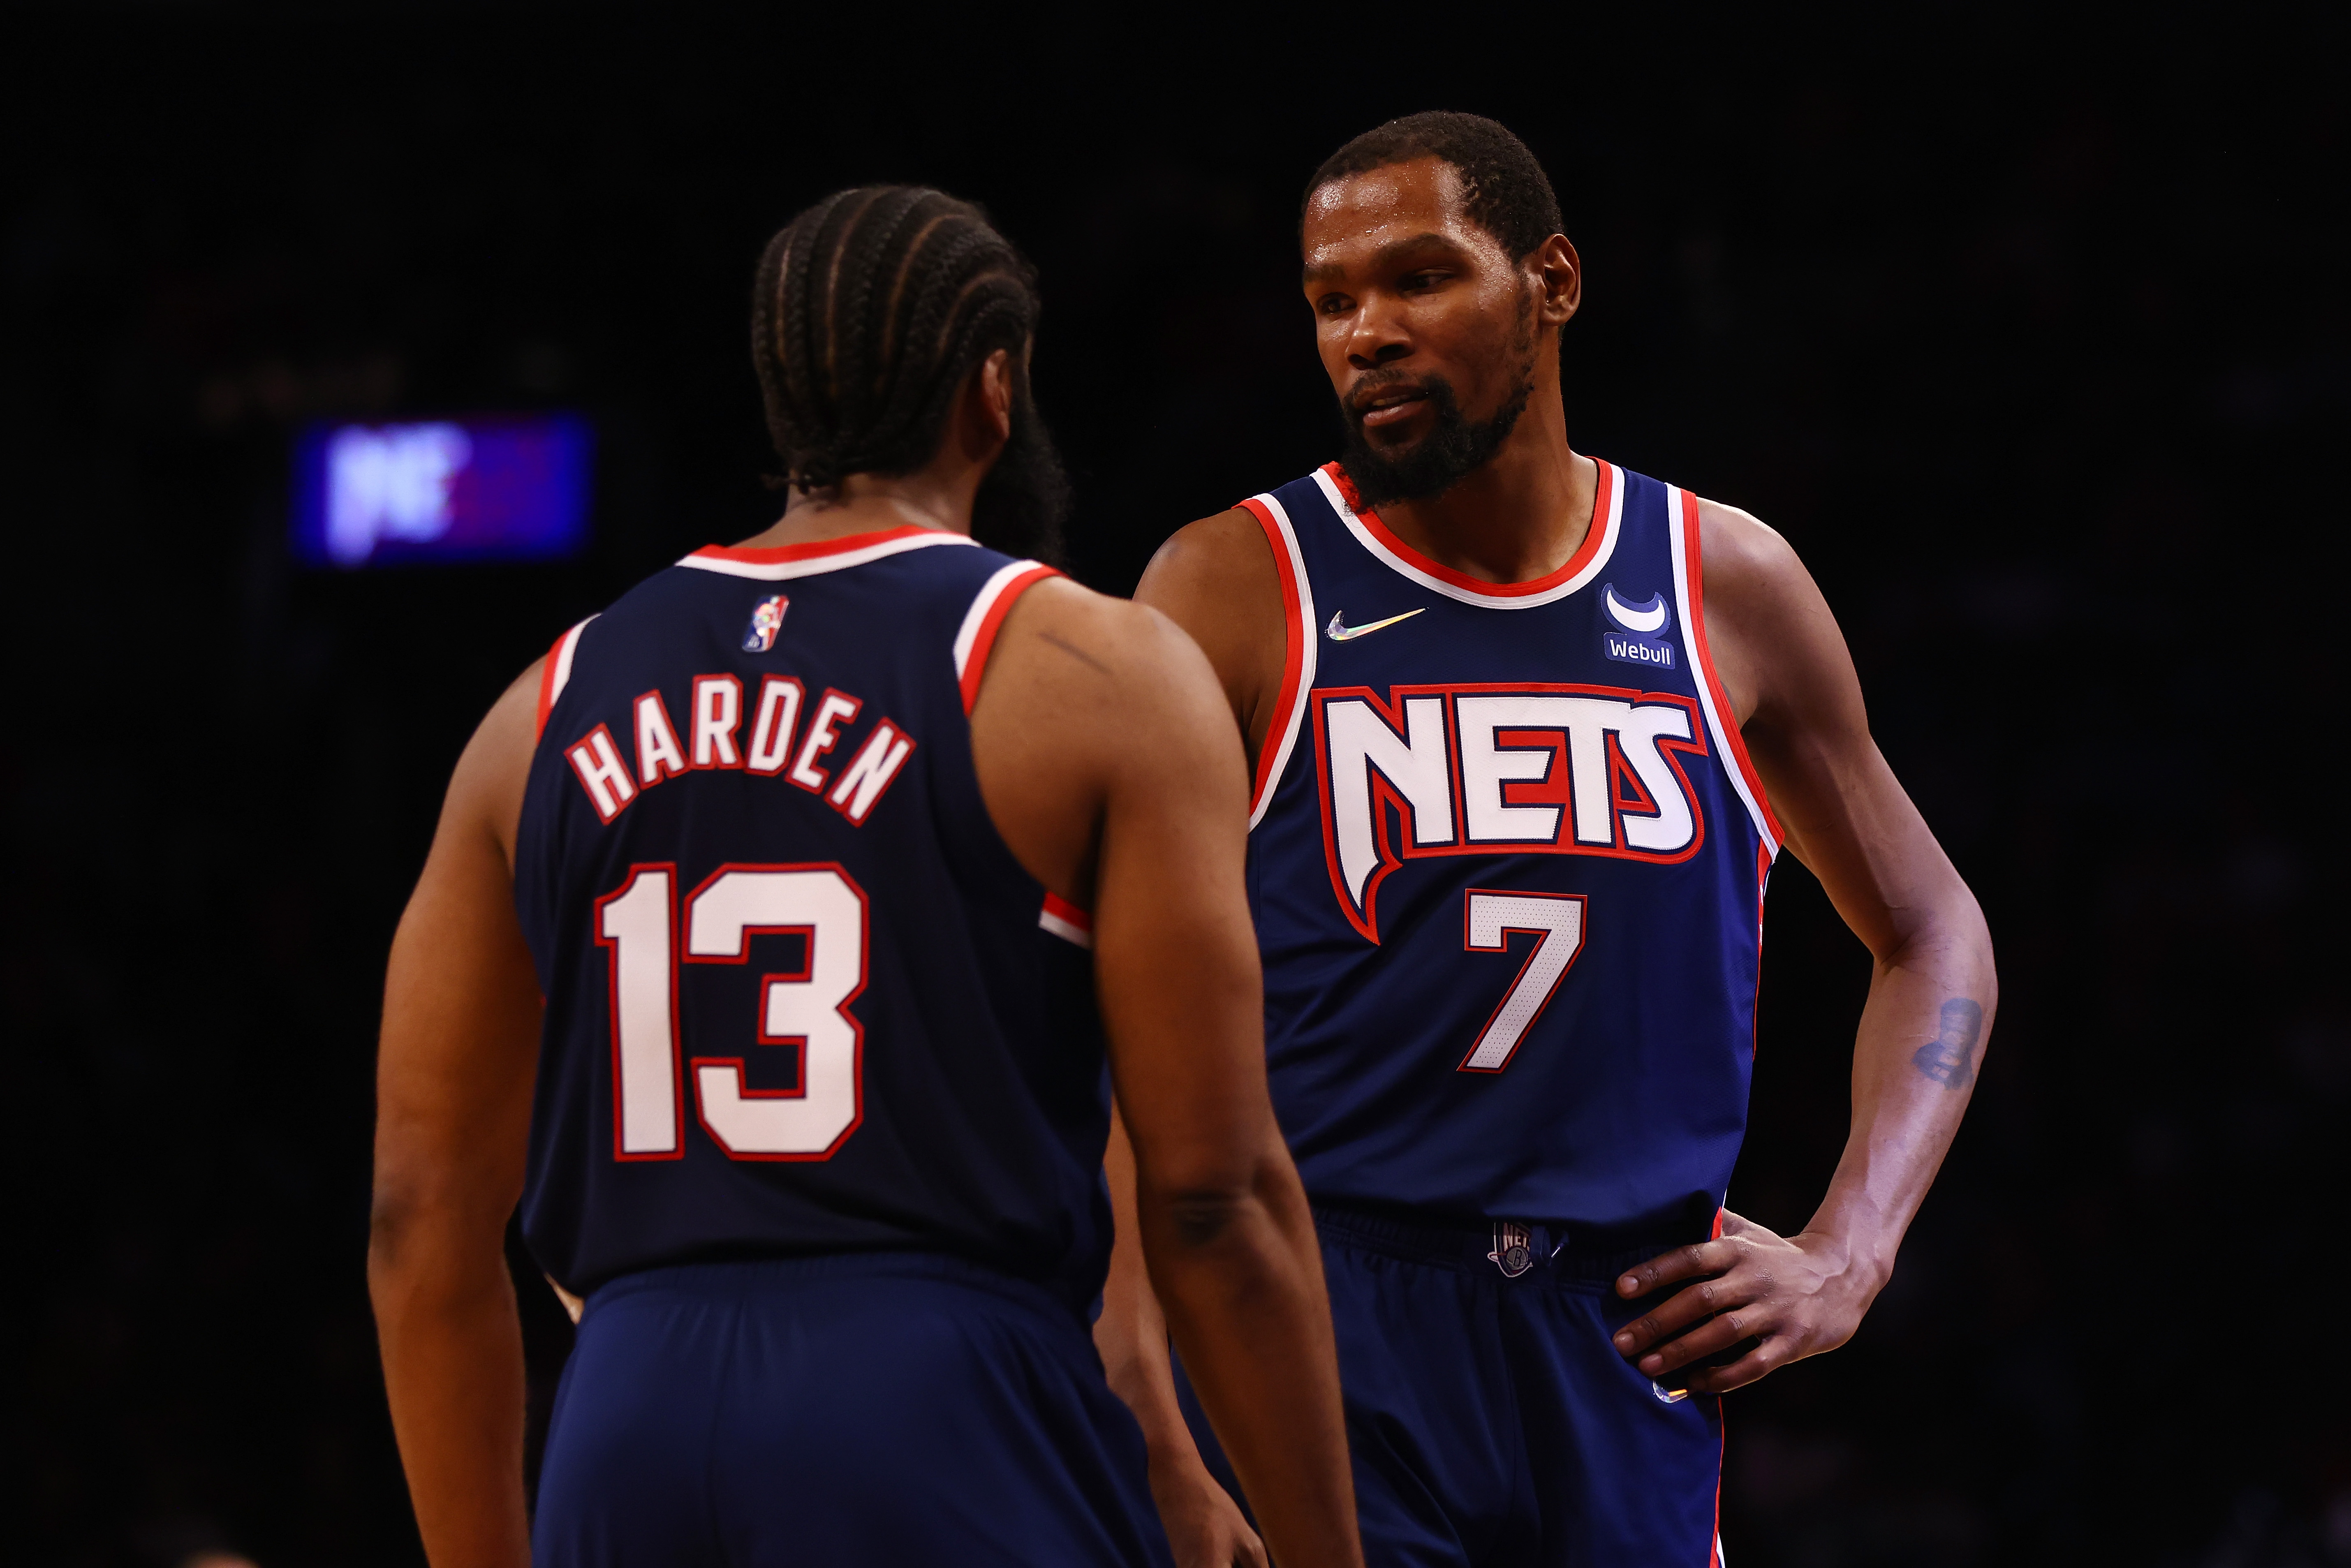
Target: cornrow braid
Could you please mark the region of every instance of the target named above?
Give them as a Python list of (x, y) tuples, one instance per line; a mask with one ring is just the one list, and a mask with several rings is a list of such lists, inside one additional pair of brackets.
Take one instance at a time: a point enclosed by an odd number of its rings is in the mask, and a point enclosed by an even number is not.
[(754, 283), (752, 347), (771, 437), (791, 484), (803, 491), (834, 486), (851, 473), (904, 475), (924, 466), (936, 452), (953, 401), (973, 369), (999, 348), (1014, 351), (1016, 402), (1026, 402), (1025, 347), (1034, 331), (1040, 305), (1033, 268), (976, 206), (927, 187), (876, 186), (841, 192), (807, 209), (772, 238), (761, 257)]

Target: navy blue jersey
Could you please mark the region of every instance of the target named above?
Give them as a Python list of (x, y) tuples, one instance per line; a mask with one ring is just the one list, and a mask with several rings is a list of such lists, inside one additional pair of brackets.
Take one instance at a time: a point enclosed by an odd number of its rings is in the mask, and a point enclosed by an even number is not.
[(516, 898), (547, 1002), (522, 1217), (528, 1245), (550, 1275), (577, 1293), (651, 1266), (726, 1259), (889, 1250), (955, 1254), (1084, 1301), (1100, 1287), (1110, 1232), (1099, 1166), (1107, 1134), (1108, 1089), (1083, 918), (1028, 875), (998, 834), (977, 787), (967, 719), (998, 627), (1018, 594), (1050, 571), (950, 534), (908, 528), (803, 547), (697, 550), (565, 635), (549, 657), (517, 851)]
[(1696, 500), (1684, 492), (1603, 463), (1588, 539), (1560, 570), (1531, 583), (1487, 584), (1426, 559), (1353, 504), (1336, 465), (1247, 502), (1271, 542), (1289, 611), (1289, 662), (1253, 799), (1249, 885), (1265, 963), (1270, 1072), (1276, 1108), (1308, 1190), (1318, 1201), (1705, 1236), (1726, 1187), (1745, 1130), (1764, 882), (1780, 838), (1705, 652)]

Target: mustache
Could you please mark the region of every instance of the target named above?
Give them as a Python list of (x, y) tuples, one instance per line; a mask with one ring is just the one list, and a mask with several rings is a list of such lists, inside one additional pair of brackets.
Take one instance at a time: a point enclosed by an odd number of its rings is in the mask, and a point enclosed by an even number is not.
[(1374, 370), (1361, 374), (1339, 398), (1341, 408), (1349, 420), (1359, 425), (1369, 412), (1371, 402), (1382, 394), (1398, 389), (1409, 391), (1438, 404), (1440, 408), (1458, 405), (1450, 380), (1441, 375), (1421, 375), (1401, 370)]

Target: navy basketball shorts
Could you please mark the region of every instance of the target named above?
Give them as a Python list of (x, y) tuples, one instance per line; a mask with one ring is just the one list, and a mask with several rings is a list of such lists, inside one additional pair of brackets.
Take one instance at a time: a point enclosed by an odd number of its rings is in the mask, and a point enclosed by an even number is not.
[[(1655, 1302), (1624, 1303), (1612, 1287), (1624, 1270), (1677, 1243), (1578, 1245), (1538, 1227), (1439, 1228), (1318, 1206), (1315, 1213), (1333, 1321), (1363, 1542), (1369, 1568), (1707, 1568), (1719, 1561), (1717, 1522), (1723, 1434), (1719, 1397), (1662, 1387), (1615, 1352), (1610, 1335)], [(1187, 1385), (1178, 1383), (1187, 1416), (1213, 1471), (1233, 1482)]]
[(730, 1568), (920, 1563), (1168, 1564), (1168, 1548), (1149, 1492), (1143, 1437), (1131, 1415), (1109, 1390), (1084, 1321), (1039, 1288), (947, 1257), (883, 1254), (687, 1265), (622, 1276), (590, 1296), (554, 1407), (534, 1520), (533, 1559), (539, 1568), (726, 1564)]

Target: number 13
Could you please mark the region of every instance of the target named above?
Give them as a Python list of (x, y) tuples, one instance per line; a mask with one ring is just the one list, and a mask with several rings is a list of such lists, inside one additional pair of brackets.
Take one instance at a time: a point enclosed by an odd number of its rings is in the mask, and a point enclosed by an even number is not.
[[(754, 1160), (824, 1160), (837, 1151), (862, 1121), (862, 1024), (847, 1010), (866, 983), (866, 902), (862, 891), (834, 865), (726, 866), (685, 897), (684, 920), (685, 964), (747, 964), (753, 934), (798, 934), (805, 940), (800, 971), (763, 975), (758, 1042), (799, 1048), (800, 1089), (760, 1092), (747, 1087), (742, 1057), (695, 1057), (692, 1061), (698, 1120), (730, 1158)], [(683, 1158), (674, 867), (638, 864), (622, 887), (597, 903), (595, 940), (610, 950), (616, 1158), (624, 1161)]]

